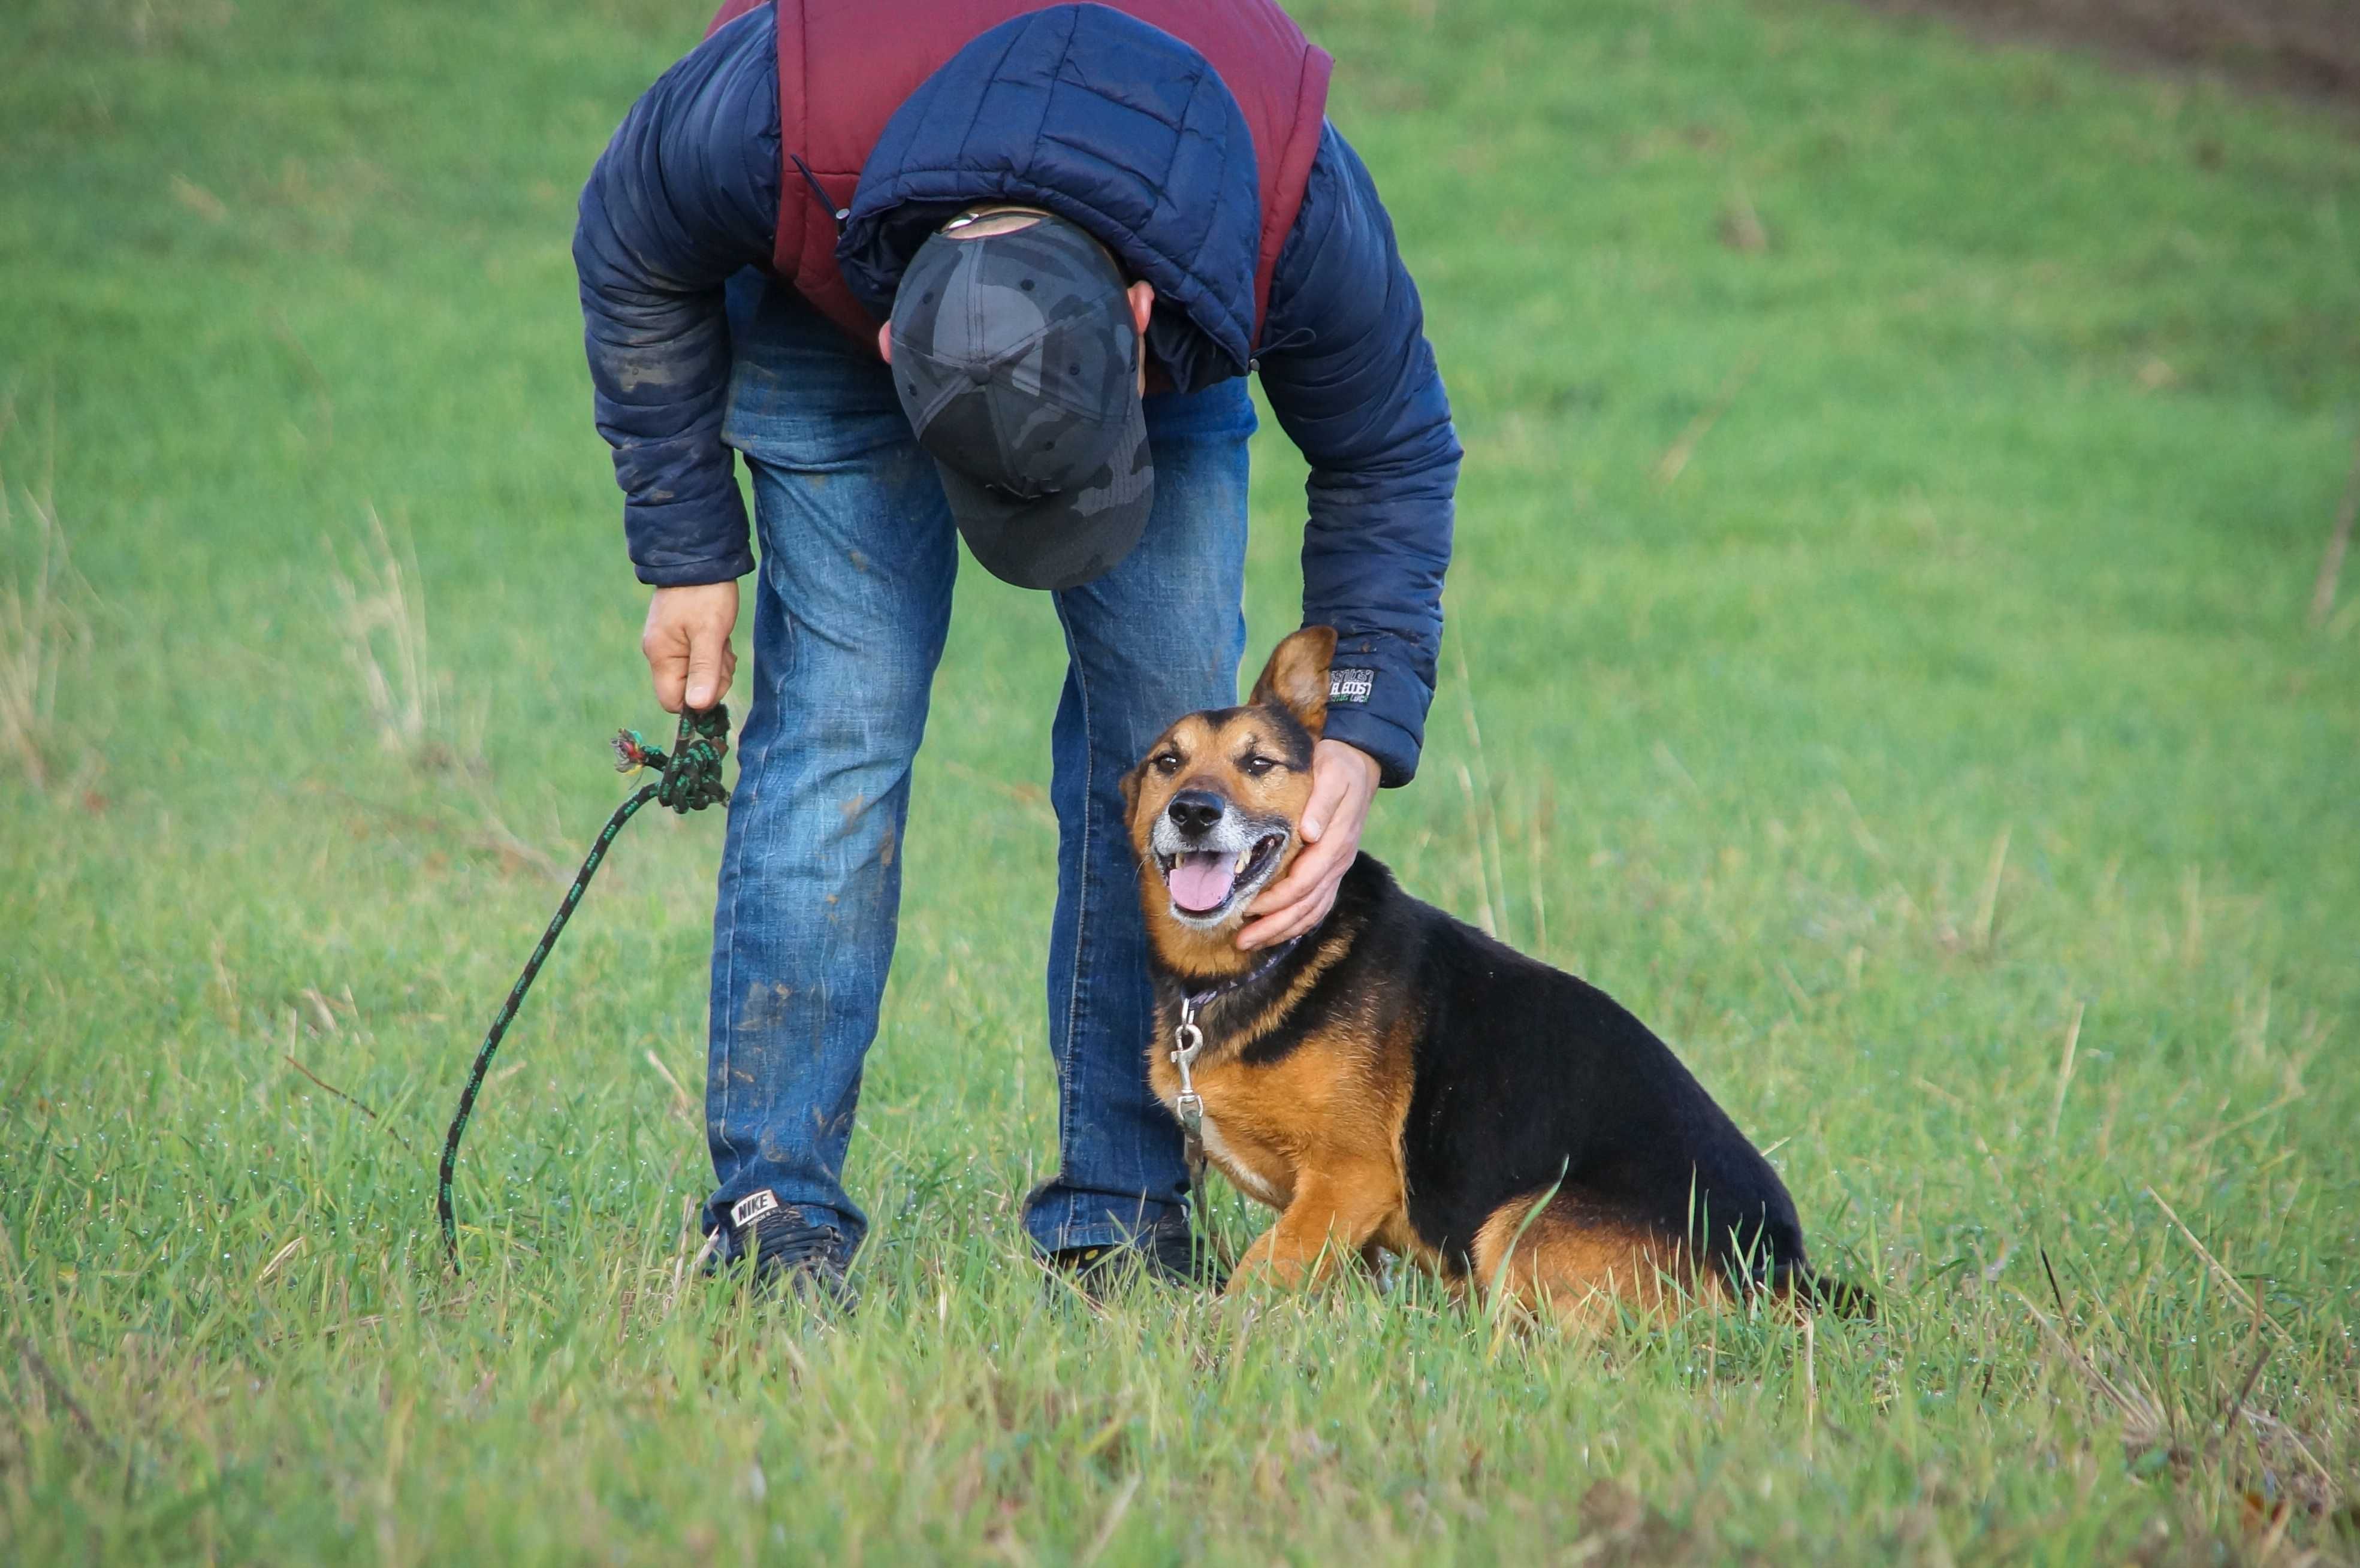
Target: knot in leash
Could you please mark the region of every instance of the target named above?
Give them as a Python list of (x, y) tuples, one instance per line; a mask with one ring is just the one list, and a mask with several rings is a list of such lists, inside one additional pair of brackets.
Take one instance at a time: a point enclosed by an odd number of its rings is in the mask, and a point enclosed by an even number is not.
[(683, 815), (728, 800), (728, 792), (720, 779), (727, 749), (727, 714), (725, 703), (702, 712), (683, 711), (678, 738), (671, 754), (647, 745), (639, 732), (628, 728), (618, 731), (613, 742), (617, 771), (657, 770), (661, 776), (654, 787), (654, 801)]
[(439, 1170), (437, 1205), (442, 1236), (453, 1273), (459, 1272), (453, 1192), (456, 1155), (493, 1057), (521, 1003), (617, 835), (632, 816), (651, 800), (682, 814), (729, 801), (729, 792), (721, 779), (728, 746), (728, 718), (726, 704), (716, 703), (707, 711), (683, 711), (672, 752), (649, 746), (638, 732), (624, 728), (612, 740), (617, 771), (654, 770), (660, 777), (631, 793), (610, 815), (482, 1042), (446, 1137)]

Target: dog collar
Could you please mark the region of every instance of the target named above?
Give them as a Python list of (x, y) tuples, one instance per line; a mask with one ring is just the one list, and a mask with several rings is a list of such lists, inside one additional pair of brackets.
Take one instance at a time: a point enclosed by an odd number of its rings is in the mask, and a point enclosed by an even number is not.
[(1265, 977), (1303, 939), (1299, 933), (1275, 948), (1258, 964), (1242, 977), (1226, 980), (1185, 996), (1183, 1002), (1183, 1018), (1191, 1017), (1221, 997), (1251, 985)]

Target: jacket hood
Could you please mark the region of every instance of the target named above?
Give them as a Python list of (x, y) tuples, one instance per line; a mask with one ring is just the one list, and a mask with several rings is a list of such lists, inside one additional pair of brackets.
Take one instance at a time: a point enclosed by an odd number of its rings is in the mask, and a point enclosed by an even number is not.
[(1191, 391), (1247, 371), (1256, 323), (1255, 272), (1262, 223), (1253, 137), (1234, 95), (1198, 50), (1165, 31), (1100, 5), (1065, 5), (1012, 18), (978, 36), (923, 82), (891, 116), (862, 170), (836, 256), (847, 287), (875, 317), (888, 318), (904, 269), (927, 235), (962, 207), (990, 199), (1039, 206), (1082, 226), (1157, 293), (1148, 348), (1180, 390)]

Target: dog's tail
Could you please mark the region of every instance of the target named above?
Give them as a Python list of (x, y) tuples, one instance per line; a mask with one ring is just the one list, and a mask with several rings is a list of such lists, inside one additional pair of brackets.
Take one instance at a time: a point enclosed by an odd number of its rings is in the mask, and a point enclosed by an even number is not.
[(1803, 1264), (1785, 1264), (1776, 1269), (1772, 1279), (1772, 1292), (1779, 1299), (1799, 1307), (1852, 1319), (1874, 1320), (1880, 1316), (1879, 1300), (1864, 1287), (1820, 1275)]
[(1809, 1266), (1798, 1221), (1780, 1191), (1778, 1205), (1750, 1228), (1732, 1227), (1716, 1237), (1715, 1258), (1728, 1282), (1743, 1296), (1763, 1292), (1797, 1311), (1824, 1312), (1849, 1318), (1874, 1319), (1880, 1315), (1876, 1296), (1863, 1287), (1819, 1274)]

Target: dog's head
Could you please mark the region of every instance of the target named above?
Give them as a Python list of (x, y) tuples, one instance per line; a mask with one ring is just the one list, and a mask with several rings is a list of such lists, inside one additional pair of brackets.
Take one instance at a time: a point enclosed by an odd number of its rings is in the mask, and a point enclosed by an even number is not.
[(1302, 845), (1298, 823), (1310, 797), (1312, 751), (1324, 728), (1336, 632), (1315, 626), (1294, 633), (1278, 646), (1244, 706), (1191, 713), (1173, 724), (1122, 781), (1131, 836), (1141, 863), (1142, 898), (1152, 931), (1172, 938), (1172, 926), (1200, 934), (1230, 930), (1241, 924), (1255, 896), (1286, 869)]

